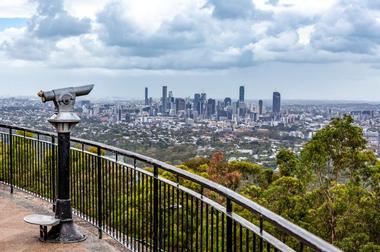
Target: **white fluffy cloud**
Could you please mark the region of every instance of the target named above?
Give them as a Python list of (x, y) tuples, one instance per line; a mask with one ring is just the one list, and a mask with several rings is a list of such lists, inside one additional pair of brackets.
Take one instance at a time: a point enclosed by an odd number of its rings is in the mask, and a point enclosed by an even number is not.
[(22, 28), (11, 28), (0, 32), (0, 44), (1, 56), (33, 63), (38, 61), (44, 64), (60, 67), (89, 67), (131, 69), (188, 69), (244, 67), (267, 61), (304, 62), (348, 61), (370, 62), (375, 65), (380, 58), (379, 44), (380, 40), (380, 1), (370, 0), (328, 0), (324, 1), (308, 0), (173, 0), (150, 1), (104, 0), (99, 1), (77, 0), (28, 1), (32, 14), (21, 8), (25, 1), (4, 1), (0, 6), (7, 6), (8, 12), (0, 11), (0, 16), (5, 17), (23, 16), (29, 19), (26, 26)]

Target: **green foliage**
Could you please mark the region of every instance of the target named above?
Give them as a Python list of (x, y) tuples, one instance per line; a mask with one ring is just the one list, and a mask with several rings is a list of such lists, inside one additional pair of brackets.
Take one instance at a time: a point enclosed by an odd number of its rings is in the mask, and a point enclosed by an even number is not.
[(25, 135), (26, 137), (31, 138), (33, 137), (33, 133), (26, 131), (21, 130), (17, 130), (16, 133), (16, 135), (23, 136)]
[(292, 176), (296, 174), (296, 170), (299, 163), (299, 162), (296, 156), (291, 150), (282, 148), (278, 153), (276, 157), (277, 164), (279, 168), (281, 176)]
[(362, 172), (366, 170), (369, 166), (374, 164), (376, 159), (373, 153), (366, 149), (366, 142), (361, 128), (353, 124), (353, 120), (351, 116), (346, 116), (342, 119), (333, 119), (329, 125), (317, 132), (315, 136), (306, 144), (301, 154), (301, 161), (306, 170), (312, 171), (315, 176), (316, 182), (319, 186), (327, 186), (332, 181), (340, 181), (348, 179), (354, 182), (358, 182), (361, 178)]
[[(366, 141), (363, 136), (362, 129), (354, 125), (351, 117), (346, 116), (340, 119), (333, 119), (329, 125), (319, 131), (315, 135), (304, 147), (299, 157), (289, 150), (281, 149), (277, 155), (277, 163), (280, 173), (280, 177), (274, 176), (271, 171), (261, 167), (258, 177), (251, 177), (248, 183), (240, 191), (243, 195), (285, 217), (346, 251), (380, 251), (380, 161), (376, 161), (374, 153), (366, 149)], [(277, 233), (278, 237), (283, 237), (282, 233)]]

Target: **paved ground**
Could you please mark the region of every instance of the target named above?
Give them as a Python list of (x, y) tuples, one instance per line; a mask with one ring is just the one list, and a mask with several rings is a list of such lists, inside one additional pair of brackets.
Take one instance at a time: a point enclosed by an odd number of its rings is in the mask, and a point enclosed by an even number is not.
[(97, 229), (83, 221), (79, 219), (75, 219), (79, 231), (87, 236), (87, 240), (81, 243), (73, 244), (53, 244), (43, 243), (39, 241), (39, 227), (27, 224), (22, 220), (25, 216), (33, 213), (44, 214), (52, 214), (51, 208), (51, 204), (22, 192), (15, 191), (12, 196), (9, 192), (9, 187), (0, 184), (0, 251), (3, 252), (50, 252), (77, 251), (81, 252), (90, 251), (109, 251), (111, 252), (126, 251), (123, 247), (113, 240), (105, 235), (103, 240), (97, 239)]

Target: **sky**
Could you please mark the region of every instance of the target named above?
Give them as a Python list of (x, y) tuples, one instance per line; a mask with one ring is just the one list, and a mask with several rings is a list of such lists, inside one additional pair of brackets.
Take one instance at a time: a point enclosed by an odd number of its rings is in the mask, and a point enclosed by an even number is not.
[(238, 99), (238, 86), (245, 85), (247, 99), (269, 99), (274, 91), (279, 91), (284, 99), (323, 100), (360, 100), (380, 102), (380, 0), (156, 0), (0, 0), (0, 96), (33, 96), (38, 91), (68, 86), (96, 84), (91, 98), (119, 97), (124, 98), (143, 98), (145, 86), (149, 87), (149, 96), (160, 97), (161, 87), (165, 84), (176, 96), (187, 97), (197, 92), (206, 92), (209, 97), (222, 98), (228, 96)]

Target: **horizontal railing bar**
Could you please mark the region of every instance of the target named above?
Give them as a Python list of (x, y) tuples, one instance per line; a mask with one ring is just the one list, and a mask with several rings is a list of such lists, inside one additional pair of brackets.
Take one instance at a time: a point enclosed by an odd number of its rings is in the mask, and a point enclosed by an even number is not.
[(5, 128), (9, 129), (20, 130), (28, 132), (42, 135), (47, 136), (57, 136), (57, 134), (55, 133), (44, 131), (35, 129), (25, 128), (27, 127), (22, 127), (14, 125), (10, 125), (2, 124), (0, 122), (0, 128)]
[[(71, 138), (71, 141), (91, 146), (98, 147), (104, 150), (120, 154), (124, 156), (138, 160), (154, 166), (158, 166), (159, 168), (170, 172), (190, 181), (192, 181), (229, 199), (235, 203), (251, 211), (257, 215), (262, 216), (263, 219), (273, 224), (277, 228), (294, 237), (309, 247), (318, 251), (329, 252), (341, 252), (341, 250), (330, 244), (322, 239), (267, 209), (239, 194), (221, 185), (200, 176), (178, 168), (172, 165), (167, 164), (161, 161), (136, 153), (111, 146), (93, 141), (76, 138)], [(28, 132), (34, 133), (47, 136), (57, 136), (54, 133), (31, 129), (25, 128), (23, 127), (0, 124), (0, 128), (5, 128), (19, 130), (24, 130)]]

